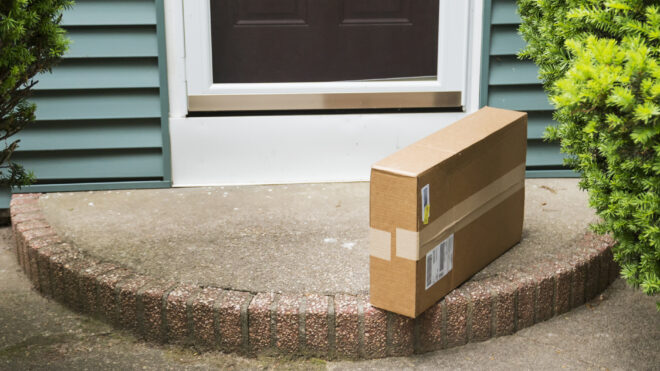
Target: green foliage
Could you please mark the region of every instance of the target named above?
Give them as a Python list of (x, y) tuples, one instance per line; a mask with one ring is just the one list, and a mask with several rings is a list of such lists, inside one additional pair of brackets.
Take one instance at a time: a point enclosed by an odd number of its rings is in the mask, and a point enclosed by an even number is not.
[(622, 266), (622, 275), (633, 287), (639, 287), (648, 295), (660, 293), (660, 5), (657, 0), (518, 0), (519, 9), (523, 22), (519, 30), (528, 44), (521, 57), (532, 59), (539, 65), (541, 78), (556, 109), (554, 117), (560, 125), (548, 128), (545, 136), (551, 140), (560, 140), (562, 151), (567, 154), (566, 164), (578, 170), (582, 176), (580, 185), (589, 191), (590, 203), (603, 221), (594, 228), (601, 233), (611, 233), (617, 242), (614, 248), (614, 259)]
[(18, 144), (18, 139), (8, 143), (9, 138), (35, 120), (35, 105), (27, 100), (30, 96), (32, 87), (38, 82), (33, 79), (40, 72), (49, 71), (66, 50), (68, 43), (64, 31), (60, 26), (61, 14), (64, 9), (72, 4), (72, 0), (1, 0), (0, 5), (0, 140), (6, 144), (0, 155), (0, 186), (22, 186), (33, 182), (33, 175), (21, 166), (11, 161), (11, 157)]

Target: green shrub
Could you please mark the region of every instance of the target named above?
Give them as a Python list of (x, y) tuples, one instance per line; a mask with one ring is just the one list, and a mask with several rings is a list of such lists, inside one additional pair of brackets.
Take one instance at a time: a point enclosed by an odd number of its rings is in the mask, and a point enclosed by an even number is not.
[(520, 57), (533, 59), (539, 66), (540, 76), (556, 110), (554, 117), (559, 124), (546, 130), (548, 140), (559, 140), (566, 157), (565, 163), (581, 173), (581, 187), (588, 190), (590, 203), (602, 220), (594, 229), (601, 233), (610, 233), (617, 242), (613, 250), (615, 259), (622, 267), (622, 275), (633, 287), (639, 287), (648, 295), (660, 293), (660, 35), (660, 7), (657, 0), (617, 0), (607, 1), (585, 0), (518, 0), (519, 10), (523, 20), (520, 31), (528, 45)]
[(30, 96), (32, 87), (38, 82), (32, 78), (40, 72), (49, 71), (66, 50), (68, 42), (63, 29), (59, 26), (62, 11), (73, 3), (69, 0), (1, 0), (0, 5), (0, 140), (6, 145), (0, 154), (0, 186), (22, 186), (32, 182), (32, 174), (24, 170), (22, 166), (11, 161), (12, 154), (17, 147), (19, 141), (15, 140), (8, 144), (7, 139), (35, 120), (35, 105), (27, 100)]

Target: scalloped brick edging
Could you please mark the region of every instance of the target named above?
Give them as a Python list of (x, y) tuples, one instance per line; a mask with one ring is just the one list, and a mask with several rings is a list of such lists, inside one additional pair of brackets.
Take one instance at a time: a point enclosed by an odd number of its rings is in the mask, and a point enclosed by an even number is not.
[(303, 355), (327, 358), (375, 358), (407, 355), (447, 348), (509, 334), (580, 306), (608, 287), (619, 275), (619, 269), (612, 259), (612, 239), (587, 233), (570, 256), (558, 257), (556, 263), (533, 266), (525, 271), (469, 282), (455, 290), (414, 320), (370, 306), (367, 296), (302, 294), (254, 293), (209, 287), (198, 287), (154, 279), (110, 262), (101, 261), (64, 242), (47, 222), (39, 206), (39, 194), (17, 194), (12, 197), (10, 211), (19, 264), (39, 292), (72, 308), (133, 332), (145, 340), (179, 344), (251, 355), (264, 353), (269, 354)]

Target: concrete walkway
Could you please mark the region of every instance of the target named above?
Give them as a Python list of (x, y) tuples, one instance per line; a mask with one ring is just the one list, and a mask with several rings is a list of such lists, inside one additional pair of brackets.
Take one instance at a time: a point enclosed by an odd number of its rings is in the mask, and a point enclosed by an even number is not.
[[(309, 293), (330, 294), (364, 294), (368, 292), (369, 262), (368, 255), (369, 183), (335, 183), (268, 186), (228, 187), (65, 193), (48, 194), (41, 197), (40, 204), (48, 221), (63, 239), (102, 259), (111, 261), (148, 276), (199, 286), (210, 286), (255, 292)], [(523, 241), (485, 270), (480, 277), (502, 274), (506, 271), (516, 271), (567, 252), (595, 219), (593, 211), (588, 208), (586, 193), (578, 190), (575, 179), (531, 179), (527, 181), (524, 232)]]
[(510, 370), (514, 369), (545, 370), (565, 369), (618, 370), (657, 370), (660, 363), (660, 316), (655, 309), (655, 300), (630, 289), (619, 279), (597, 299), (569, 312), (511, 335), (450, 349), (414, 356), (355, 362), (330, 362), (314, 359), (292, 361), (282, 358), (263, 357), (252, 359), (216, 352), (199, 353), (193, 348), (153, 345), (138, 340), (131, 335), (83, 315), (77, 314), (35, 292), (17, 264), (10, 230), (4, 227), (0, 232), (0, 334), (0, 370), (27, 370), (38, 369), (61, 370), (182, 370), (249, 369), (295, 369), (341, 370), (348, 369), (377, 370), (422, 369), (445, 370)]

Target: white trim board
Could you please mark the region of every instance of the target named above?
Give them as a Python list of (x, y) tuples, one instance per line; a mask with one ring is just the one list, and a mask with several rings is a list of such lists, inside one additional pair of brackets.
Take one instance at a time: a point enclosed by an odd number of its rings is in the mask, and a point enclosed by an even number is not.
[(165, 0), (164, 5), (167, 69), (169, 108), (169, 117), (182, 118), (188, 114), (187, 105), (186, 70), (183, 17), (182, 6), (181, 0)]
[(190, 186), (298, 183), (320, 182), (363, 181), (369, 180), (371, 165), (389, 154), (446, 126), (464, 116), (464, 113), (403, 113), (399, 114), (362, 114), (223, 117), (175, 119), (170, 120), (173, 178), (175, 187)]

